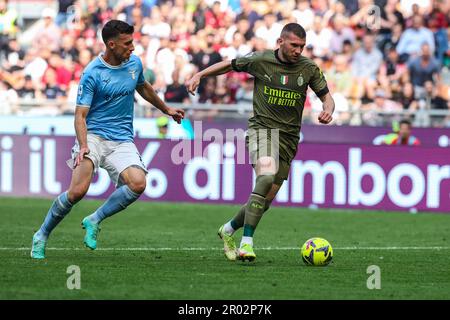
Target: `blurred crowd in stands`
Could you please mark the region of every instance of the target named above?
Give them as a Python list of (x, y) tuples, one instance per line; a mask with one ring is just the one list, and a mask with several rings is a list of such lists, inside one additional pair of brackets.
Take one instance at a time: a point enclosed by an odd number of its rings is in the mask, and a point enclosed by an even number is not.
[[(43, 9), (40, 20), (26, 28), (17, 24), (18, 12), (5, 0), (0, 0), (0, 114), (56, 114), (73, 113), (78, 82), (85, 66), (104, 49), (100, 34), (102, 24), (113, 18), (126, 21), (135, 27), (135, 54), (141, 58), (145, 67), (144, 76), (166, 102), (198, 105), (202, 103), (251, 105), (253, 84), (248, 74), (232, 72), (217, 78), (208, 78), (202, 82), (197, 95), (189, 97), (183, 83), (194, 73), (224, 59), (232, 59), (243, 56), (253, 51), (276, 48), (276, 41), (284, 24), (296, 21), (307, 30), (306, 47), (302, 54), (311, 58), (322, 68), (336, 103), (336, 124), (365, 125), (383, 125), (393, 120), (397, 111), (407, 111), (411, 120), (422, 126), (450, 127), (450, 116), (438, 117), (436, 121), (418, 117), (426, 109), (450, 111), (450, 3), (446, 0), (278, 0), (253, 1), (247, 0), (172, 0), (58, 0), (55, 6)], [(314, 121), (314, 117), (308, 117), (321, 109), (321, 102), (311, 93), (306, 101), (304, 122)], [(27, 109), (18, 107), (17, 101), (37, 102), (44, 99), (54, 102)], [(197, 111), (193, 117), (215, 117), (219, 111)], [(147, 107), (143, 116), (158, 116)], [(24, 33), (31, 33), (30, 42), (23, 41)], [(136, 97), (138, 104), (143, 101)]]

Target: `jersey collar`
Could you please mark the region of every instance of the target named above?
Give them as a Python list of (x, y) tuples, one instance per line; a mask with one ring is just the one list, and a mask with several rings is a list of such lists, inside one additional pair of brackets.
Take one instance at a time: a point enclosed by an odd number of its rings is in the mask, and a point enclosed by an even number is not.
[(129, 59), (122, 62), (120, 65), (116, 66), (111, 65), (106, 62), (103, 58), (104, 53), (103, 52), (99, 54), (98, 57), (103, 64), (107, 67), (111, 69), (119, 69), (123, 67), (129, 60)]

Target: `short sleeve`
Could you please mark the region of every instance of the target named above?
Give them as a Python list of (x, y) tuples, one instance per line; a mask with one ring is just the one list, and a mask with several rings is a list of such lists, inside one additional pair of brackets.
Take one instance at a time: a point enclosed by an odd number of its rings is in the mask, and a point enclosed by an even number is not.
[(144, 84), (145, 80), (143, 73), (143, 66), (141, 61), (138, 57), (137, 61), (138, 69), (138, 75), (137, 86), (142, 86), (140, 85)]
[(76, 104), (78, 106), (90, 107), (92, 103), (93, 98), (95, 89), (95, 80), (93, 79), (91, 75), (84, 72), (82, 75), (78, 88)]
[(252, 52), (246, 55), (246, 56), (234, 59), (231, 61), (232, 67), (233, 70), (239, 72), (245, 72), (249, 73), (253, 75), (254, 65), (259, 61), (262, 54), (258, 52)]
[(315, 93), (319, 98), (323, 96), (329, 92), (329, 90), (327, 86), (327, 81), (326, 83), (325, 77), (323, 73), (317, 65), (314, 65), (313, 70), (312, 76), (309, 85), (310, 87)]

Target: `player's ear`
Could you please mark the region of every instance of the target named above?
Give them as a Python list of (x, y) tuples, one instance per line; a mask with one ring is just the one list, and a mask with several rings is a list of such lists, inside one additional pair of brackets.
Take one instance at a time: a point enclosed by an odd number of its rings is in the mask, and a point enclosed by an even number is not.
[(111, 39), (112, 40), (108, 40), (107, 42), (108, 46), (110, 49), (114, 49), (116, 44), (115, 45), (115, 41)]
[(277, 40), (277, 44), (280, 46), (283, 42), (283, 40), (280, 36)]

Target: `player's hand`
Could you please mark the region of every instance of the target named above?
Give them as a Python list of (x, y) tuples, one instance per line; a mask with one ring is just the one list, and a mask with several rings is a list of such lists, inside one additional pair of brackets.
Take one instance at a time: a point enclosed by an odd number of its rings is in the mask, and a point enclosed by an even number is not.
[(189, 93), (195, 96), (195, 92), (199, 85), (200, 83), (201, 77), (197, 72), (191, 79), (186, 81), (185, 85)]
[(183, 109), (171, 108), (170, 106), (167, 111), (167, 115), (171, 116), (175, 122), (176, 121), (179, 125), (184, 117), (184, 115), (185, 113)]
[(82, 147), (79, 152), (76, 158), (75, 159), (74, 163), (73, 168), (74, 169), (79, 165), (84, 158), (87, 153), (88, 155), (90, 151), (88, 147)]
[(333, 119), (331, 113), (327, 111), (321, 111), (321, 112), (318, 117), (318, 121), (323, 124), (329, 124)]

